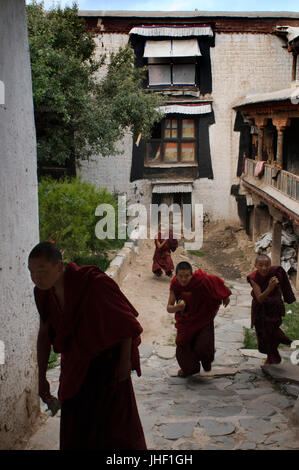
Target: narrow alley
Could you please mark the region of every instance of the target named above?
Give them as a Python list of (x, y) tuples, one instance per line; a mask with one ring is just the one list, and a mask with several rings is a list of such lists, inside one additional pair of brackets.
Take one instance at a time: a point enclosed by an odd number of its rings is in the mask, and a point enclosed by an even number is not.
[[(144, 329), (140, 351), (141, 355), (142, 375), (139, 379), (135, 374), (133, 380), (137, 402), (147, 442), (148, 448), (154, 450), (224, 450), (299, 449), (299, 429), (291, 423), (291, 414), (298, 392), (299, 384), (285, 386), (277, 384), (267, 378), (262, 369), (266, 357), (255, 350), (245, 350), (243, 346), (243, 327), (250, 325), (250, 287), (244, 279), (236, 280), (225, 279), (227, 286), (232, 290), (231, 303), (225, 309), (222, 305), (215, 320), (216, 354), (211, 373), (201, 372), (189, 378), (177, 377), (178, 366), (175, 357), (175, 330), (172, 317), (166, 310), (170, 280), (165, 276), (158, 279), (153, 277), (151, 270), (151, 263), (153, 252), (153, 244), (151, 240), (145, 240), (137, 257), (121, 284), (121, 288), (140, 313), (139, 320)], [(53, 418), (47, 417), (43, 412), (42, 424), (28, 442), (23, 443), (22, 447), (28, 450), (37, 449), (59, 449), (59, 414)], [(59, 372), (59, 367), (48, 371), (48, 376), (53, 392), (57, 393)], [(181, 247), (174, 253), (174, 263), (187, 259), (186, 254)], [(290, 351), (282, 351), (283, 367), (289, 363)], [(43, 411), (47, 408), (42, 404)]]

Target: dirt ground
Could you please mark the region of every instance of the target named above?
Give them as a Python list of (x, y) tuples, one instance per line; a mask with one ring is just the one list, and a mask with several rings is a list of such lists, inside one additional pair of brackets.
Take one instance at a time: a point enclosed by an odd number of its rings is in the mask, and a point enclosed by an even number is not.
[[(154, 248), (154, 240), (145, 240), (138, 255), (121, 284), (121, 288), (140, 314), (139, 320), (144, 330), (142, 338), (144, 344), (156, 344), (161, 346), (174, 345), (175, 332), (173, 314), (169, 314), (166, 310), (169, 292), (170, 279), (164, 275), (160, 278), (156, 278), (151, 271)], [(201, 268), (209, 274), (218, 275), (228, 281), (245, 281), (247, 274), (252, 271), (255, 256), (253, 243), (248, 238), (241, 226), (232, 226), (216, 223), (211, 223), (204, 227), (204, 236), (203, 245), (197, 255), (186, 252), (181, 240), (177, 249), (172, 256), (175, 265), (179, 262), (185, 260), (190, 261), (195, 269)]]
[(205, 270), (210, 274), (214, 274), (230, 280), (246, 280), (246, 276), (254, 269), (254, 262), (256, 255), (254, 251), (254, 244), (250, 240), (244, 229), (238, 225), (233, 226), (220, 223), (210, 223), (204, 227), (203, 238), (203, 245), (200, 250), (200, 256), (192, 254), (190, 259), (199, 267)]

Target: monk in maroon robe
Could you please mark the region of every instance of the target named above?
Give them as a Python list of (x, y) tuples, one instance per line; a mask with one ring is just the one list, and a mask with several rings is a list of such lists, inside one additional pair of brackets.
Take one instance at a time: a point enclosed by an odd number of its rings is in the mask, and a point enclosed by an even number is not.
[(281, 362), (281, 358), (278, 349), (279, 344), (291, 345), (291, 341), (280, 328), (282, 322), (282, 318), (285, 314), (285, 308), (282, 295), (286, 303), (293, 303), (296, 299), (292, 290), (287, 274), (281, 266), (271, 266), (271, 259), (266, 255), (259, 255), (256, 259), (255, 264), (256, 270), (248, 275), (247, 279), (253, 288), (252, 292), (251, 327), (255, 327), (258, 343), (258, 348), (261, 353), (267, 354), (266, 364), (277, 364)]
[(177, 329), (176, 346), (176, 356), (178, 363), (181, 368), (178, 372), (178, 375), (184, 377), (194, 374), (200, 371), (201, 365), (205, 371), (211, 370), (211, 364), (214, 359), (215, 348), (214, 337), (214, 319), (222, 302), (224, 306), (228, 305), (231, 292), (225, 285), (222, 279), (217, 276), (209, 275), (204, 270), (198, 270), (193, 273), (190, 263), (182, 262), (177, 265), (176, 271), (176, 275), (173, 279), (170, 286), (170, 294), (167, 307), (168, 313), (175, 313), (175, 325)]
[(61, 405), (60, 450), (145, 450), (146, 446), (142, 427), (139, 417), (130, 375), (132, 368), (141, 376), (138, 348), (142, 329), (136, 318), (138, 313), (122, 293), (116, 283), (97, 267), (91, 266), (78, 267), (74, 262), (64, 265), (60, 252), (56, 246), (49, 242), (44, 242), (37, 245), (29, 254), (29, 268), (32, 279), (35, 284), (34, 292), (36, 303), (40, 316), (40, 326), (37, 345), (37, 350), (39, 373), (39, 393), (43, 401), (53, 410), (57, 401), (51, 394), (46, 374), (51, 344), (57, 353), (61, 353), (61, 368), (58, 398)]
[(175, 250), (177, 246), (177, 240), (173, 238), (173, 234), (170, 230), (169, 233), (168, 238), (164, 238), (164, 231), (160, 229), (155, 239), (155, 250), (153, 260), (152, 272), (157, 276), (160, 277), (164, 271), (167, 276), (171, 277), (174, 269), (174, 265), (171, 256), (171, 251)]

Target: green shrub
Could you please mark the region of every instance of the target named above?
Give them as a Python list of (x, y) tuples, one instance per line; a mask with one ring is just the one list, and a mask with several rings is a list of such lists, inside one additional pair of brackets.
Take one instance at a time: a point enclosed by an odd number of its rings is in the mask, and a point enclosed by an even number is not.
[(77, 178), (61, 180), (58, 181), (48, 177), (44, 177), (39, 184), (39, 206), (40, 238), (41, 242), (52, 238), (63, 251), (65, 262), (79, 260), (96, 254), (97, 258), (96, 261), (99, 262), (98, 256), (104, 258), (105, 253), (110, 249), (118, 248), (122, 246), (125, 240), (110, 240), (108, 239), (100, 240), (96, 237), (95, 230), (97, 222), (100, 220), (95, 214), (96, 207), (101, 204), (109, 204), (113, 206), (115, 211), (115, 223), (117, 228), (117, 198), (105, 189), (98, 189), (94, 186)]
[(84, 256), (77, 258), (73, 260), (77, 265), (81, 266), (86, 265), (90, 265), (99, 267), (102, 271), (106, 271), (109, 265), (109, 260), (107, 256), (105, 255), (91, 255), (89, 256)]
[[(281, 328), (285, 333), (291, 340), (295, 340), (299, 339), (299, 302), (295, 302), (292, 304), (285, 304), (285, 308), (286, 312), (290, 311), (293, 313), (287, 313), (282, 319), (282, 323)], [(254, 327), (253, 329), (245, 328), (244, 326), (244, 347), (248, 349), (257, 349), (257, 341)], [(284, 347), (281, 344), (280, 347)]]
[(290, 311), (293, 313), (286, 313), (285, 317), (283, 317), (283, 322), (281, 327), (285, 333), (291, 340), (295, 340), (299, 339), (299, 302), (295, 302), (292, 304), (285, 304), (285, 308), (286, 312)]
[(256, 334), (254, 329), (243, 327), (244, 335), (244, 348), (249, 349), (256, 349), (258, 348)]
[(48, 369), (51, 369), (57, 367), (59, 364), (59, 354), (54, 352), (53, 348), (51, 348), (48, 364)]
[(205, 256), (205, 252), (197, 250), (188, 250), (189, 253), (193, 255), (195, 255), (201, 257)]

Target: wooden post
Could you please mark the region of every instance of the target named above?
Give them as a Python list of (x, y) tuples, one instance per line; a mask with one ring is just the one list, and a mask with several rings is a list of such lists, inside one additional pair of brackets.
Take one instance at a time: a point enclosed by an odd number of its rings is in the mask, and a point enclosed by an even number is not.
[(283, 163), (283, 146), (284, 132), (285, 128), (278, 128), (277, 131), (277, 147), (276, 162), (282, 169)]
[(280, 265), (281, 261), (281, 238), (282, 228), (281, 223), (277, 219), (273, 219), (272, 238), (272, 249), (271, 251), (272, 265)]
[(266, 126), (268, 118), (264, 116), (257, 116), (254, 118), (255, 122), (255, 123), (258, 128), (258, 150), (257, 159), (258, 161), (262, 161), (263, 159), (263, 141), (264, 127)]
[(290, 125), (290, 120), (289, 116), (285, 113), (284, 114), (278, 115), (274, 115), (272, 119), (273, 124), (274, 124), (277, 129), (278, 134), (277, 139), (277, 147), (276, 162), (282, 169), (283, 163), (283, 150), (284, 132), (286, 128), (286, 127)]

